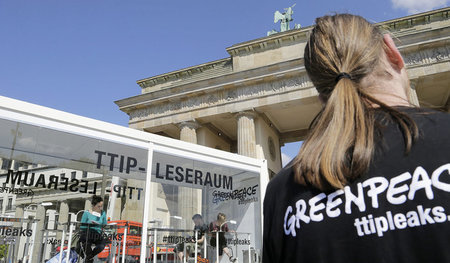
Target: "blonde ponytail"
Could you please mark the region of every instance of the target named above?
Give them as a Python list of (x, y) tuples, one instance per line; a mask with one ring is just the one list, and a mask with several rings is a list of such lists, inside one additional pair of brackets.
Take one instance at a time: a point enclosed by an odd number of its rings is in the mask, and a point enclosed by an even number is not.
[(311, 124), (310, 131), (294, 161), (295, 180), (304, 185), (309, 184), (321, 190), (328, 190), (342, 188), (352, 180), (362, 175), (369, 167), (374, 151), (374, 144), (375, 122), (373, 104), (390, 115), (394, 121), (398, 122), (406, 138), (407, 152), (411, 147), (412, 141), (417, 135), (417, 128), (414, 122), (406, 115), (386, 105), (370, 96), (360, 85), (361, 80), (373, 71), (379, 60), (383, 47), (382, 34), (362, 17), (345, 14), (332, 16), (327, 16), (317, 19), (316, 24), (305, 50), (305, 67), (310, 78), (326, 103)]

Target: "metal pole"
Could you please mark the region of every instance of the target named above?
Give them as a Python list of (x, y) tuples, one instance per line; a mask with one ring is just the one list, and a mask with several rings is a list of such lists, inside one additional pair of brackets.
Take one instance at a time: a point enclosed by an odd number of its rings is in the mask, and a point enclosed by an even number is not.
[(112, 256), (111, 261), (113, 262), (111, 263), (116, 263), (117, 245), (117, 240), (114, 240), (112, 245), (111, 246), (110, 256)]
[(14, 262), (12, 260), (12, 250), (11, 248), (12, 244), (11, 240), (9, 240), (7, 241), (8, 245), (8, 256), (7, 258), (9, 259), (9, 263), (10, 263)]
[(59, 256), (58, 263), (61, 263), (62, 262), (62, 258), (63, 250), (65, 239), (65, 229), (63, 226), (62, 235), (61, 243)]
[[(45, 257), (45, 253), (47, 249), (47, 243), (48, 239), (49, 231), (50, 230), (46, 229), (44, 240), (44, 242), (42, 252), (42, 256)], [(40, 259), (39, 262), (43, 261), (42, 260), (42, 257), (38, 258)]]
[(28, 254), (26, 254), (29, 249), (30, 243), (30, 237), (27, 236), (25, 243), (25, 244), (23, 252), (23, 262), (26, 262), (28, 257)]
[(90, 233), (90, 229), (91, 223), (84, 223), (87, 224), (86, 240), (85, 240), (84, 245), (84, 249), (85, 261), (87, 257), (87, 256), (86, 252), (87, 254), (88, 241)]
[[(145, 263), (151, 263), (152, 261), (151, 257), (152, 253), (152, 251), (150, 249), (150, 244), (146, 245), (148, 246), (148, 253), (147, 250), (147, 246), (146, 249), (146, 256), (145, 254), (146, 258)], [(147, 237), (150, 242), (151, 239), (151, 235), (148, 231), (147, 233), (148, 237)], [(148, 260), (147, 257), (147, 253), (148, 255)]]
[(33, 255), (32, 251), (33, 253), (35, 238), (34, 239), (35, 235), (36, 227), (37, 223), (35, 219), (33, 222), (32, 233), (33, 234), (29, 252), (29, 262), (31, 263), (32, 261)]
[[(16, 260), (16, 253), (15, 244), (20, 242), (20, 236), (16, 236), (14, 239), (14, 243), (12, 251), (13, 252), (12, 257), (14, 263)], [(23, 213), (22, 216), (19, 221), (19, 226), (22, 227), (23, 227), (22, 221), (23, 219)], [(13, 229), (14, 227), (17, 224), (13, 224)]]
[(126, 247), (127, 239), (128, 225), (128, 221), (125, 226), (124, 233), (124, 238), (122, 246), (123, 246), (122, 251), (122, 261), (120, 262), (125, 263)]
[(11, 239), (10, 243), (11, 241), (10, 249), (11, 251), (10, 262), (15, 262), (15, 243), (16, 243), (14, 239)]
[(69, 263), (70, 253), (71, 244), (73, 231), (72, 229), (72, 225), (73, 224), (69, 223), (69, 233), (68, 244), (66, 252), (66, 263)]
[(236, 232), (234, 232), (235, 238), (235, 251), (233, 252), (232, 253), (235, 259), (238, 260), (238, 246), (237, 248), (238, 244), (238, 233)]
[(16, 259), (15, 255), (16, 247), (16, 243), (14, 239), (13, 249), (12, 252), (13, 250), (13, 255), (12, 256), (14, 261), (13, 261), (14, 263)]
[(196, 228), (195, 233), (195, 257), (194, 255), (195, 259), (195, 263), (199, 262), (198, 261), (198, 231)]
[(151, 179), (152, 175), (151, 172), (152, 168), (153, 150), (153, 143), (149, 142), (148, 146), (147, 167), (145, 182), (144, 197), (144, 211), (142, 225), (141, 242), (140, 259), (140, 263), (145, 263), (147, 255), (147, 243), (148, 234), (147, 236), (148, 226), (148, 221), (150, 206), (152, 202), (151, 197), (150, 188), (151, 190)]
[(207, 256), (207, 246), (206, 233), (204, 233), (203, 245), (204, 253), (204, 257), (206, 260)]
[(216, 263), (219, 263), (219, 229), (216, 233)]
[(157, 250), (156, 252), (157, 248), (157, 230), (155, 227), (154, 231), (154, 235), (153, 250), (153, 263), (156, 263), (156, 259), (157, 253), (156, 254)]
[(185, 234), (183, 234), (183, 242), (182, 240), (183, 244), (183, 263), (186, 263), (187, 258), (186, 257), (186, 243), (184, 238)]
[[(26, 251), (28, 247), (28, 242), (29, 238), (27, 235), (24, 246), (24, 251)], [(23, 219), (25, 218), (23, 218), (21, 218), (20, 222), (21, 224), (22, 229), (24, 225)], [(19, 243), (19, 247), (21, 244), (21, 240), (22, 240), (19, 236)], [(24, 217), (25, 213), (25, 209), (23, 210), (23, 214), (22, 216)], [(27, 228), (28, 224), (28, 219), (26, 220), (27, 226), (24, 228)], [(18, 255), (19, 253), (17, 253), (17, 258), (21, 257)], [(24, 260), (24, 258), (22, 255), (22, 260)], [(18, 252), (19, 252), (20, 249), (18, 249)], [(24, 254), (24, 252), (21, 253)]]
[(165, 262), (167, 263), (168, 261), (168, 247), (166, 243), (165, 245)]
[(117, 244), (117, 238), (118, 234), (117, 232), (117, 228), (115, 225), (116, 230), (112, 233), (114, 233), (114, 237), (110, 247), (111, 248), (109, 254), (110, 261), (111, 263), (115, 263), (116, 262)]
[(251, 251), (251, 244), (250, 239), (251, 235), (252, 234), (248, 233), (248, 238), (249, 242), (248, 249), (248, 253), (249, 261), (247, 262), (251, 263), (251, 253), (250, 255)]

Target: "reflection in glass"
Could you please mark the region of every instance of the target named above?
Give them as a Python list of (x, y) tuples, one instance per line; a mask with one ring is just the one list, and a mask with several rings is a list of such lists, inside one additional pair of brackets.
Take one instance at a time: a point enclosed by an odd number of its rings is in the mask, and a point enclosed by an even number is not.
[[(94, 194), (103, 196), (105, 200), (103, 210), (107, 213), (109, 221), (122, 220), (142, 224), (142, 217), (144, 193), (143, 187), (146, 173), (147, 150), (89, 137), (59, 131), (37, 126), (0, 119), (0, 186), (0, 218), (10, 218), (7, 220), (18, 220), (16, 223), (0, 228), (0, 261), (2, 257), (1, 250), (1, 241), (8, 246), (8, 253), (2, 258), (17, 261), (43, 262), (55, 256), (62, 247), (67, 246), (69, 238), (69, 223), (72, 227), (75, 234), (78, 229), (79, 213), (90, 208), (90, 197)], [(35, 221), (25, 224), (30, 219)]]
[[(222, 241), (221, 247), (232, 261), (237, 257), (243, 257), (243, 251), (248, 251), (249, 247), (260, 249), (261, 234), (259, 174), (217, 164), (208, 163), (183, 157), (154, 152), (153, 157), (152, 178), (155, 190), (152, 197), (154, 208), (151, 212), (150, 218), (161, 220), (161, 233), (157, 237), (157, 241), (163, 246), (167, 246), (168, 252), (173, 247), (191, 248), (187, 245), (194, 234), (189, 234), (195, 227), (191, 219), (196, 214), (201, 215), (206, 225), (214, 224), (219, 213), (226, 215), (226, 231), (221, 228), (216, 230), (208, 228), (206, 238), (205, 246), (199, 246), (198, 251), (212, 263), (216, 256), (216, 246), (211, 245), (211, 241), (215, 240), (215, 231), (222, 231), (220, 235)], [(181, 256), (178, 248), (178, 260), (195, 253), (192, 251), (184, 251)], [(165, 256), (157, 254), (159, 260)], [(171, 232), (163, 235), (164, 231)], [(180, 246), (180, 242), (186, 245)]]

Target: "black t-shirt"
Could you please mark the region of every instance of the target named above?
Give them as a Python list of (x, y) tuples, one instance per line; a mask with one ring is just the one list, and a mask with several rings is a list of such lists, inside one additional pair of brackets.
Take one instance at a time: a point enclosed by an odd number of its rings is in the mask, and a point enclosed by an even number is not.
[(193, 237), (195, 240), (195, 233), (196, 229), (198, 231), (197, 238), (200, 239), (203, 237), (208, 230), (208, 229), (207, 225), (203, 223), (202, 225), (195, 225), (194, 228), (194, 233)]
[(220, 224), (216, 221), (213, 222), (211, 222), (209, 226), (209, 232), (213, 233), (212, 234), (210, 241), (210, 245), (214, 247), (216, 247), (216, 232), (220, 231), (218, 235), (219, 237), (219, 246), (222, 247), (226, 246), (226, 242), (225, 233), (229, 231), (229, 228), (227, 224), (223, 224), (220, 228)]
[(264, 230), (263, 263), (296, 262), (340, 262), (345, 263), (360, 262), (450, 262), (450, 114), (403, 107), (398, 109), (405, 112), (416, 121), (420, 131), (420, 138), (413, 146), (409, 154), (405, 155), (404, 139), (398, 125), (389, 122), (382, 128), (382, 138), (378, 142), (372, 162), (367, 173), (341, 190), (325, 193), (311, 187), (303, 186), (295, 183), (293, 170), (289, 166), (281, 171), (268, 185), (264, 202)]

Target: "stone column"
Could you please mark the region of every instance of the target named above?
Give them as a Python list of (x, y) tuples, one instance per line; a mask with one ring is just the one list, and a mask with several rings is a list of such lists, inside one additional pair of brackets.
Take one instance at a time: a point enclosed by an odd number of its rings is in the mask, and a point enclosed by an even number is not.
[[(113, 176), (111, 181), (110, 183), (110, 187), (112, 192), (109, 193), (108, 201), (108, 205), (106, 209), (106, 212), (107, 218), (110, 218), (110, 220), (121, 220), (122, 206), (122, 198), (118, 197), (116, 192), (113, 191), (114, 184), (115, 185), (120, 185), (121, 180), (118, 176)], [(141, 193), (141, 199), (143, 194), (144, 193)], [(132, 193), (136, 192), (138, 191), (132, 191), (134, 192)]]
[[(201, 199), (200, 202), (198, 196), (201, 196), (201, 190), (197, 189), (190, 188), (184, 187), (178, 187), (178, 209), (177, 213), (171, 210), (171, 216), (180, 216), (183, 218), (180, 223), (180, 227), (187, 229), (191, 227), (191, 218), (194, 214), (201, 213)], [(197, 134), (196, 130), (201, 126), (197, 122), (193, 121), (187, 121), (179, 124), (180, 130), (180, 140), (192, 143), (197, 143)]]
[(248, 111), (243, 112), (239, 112), (236, 116), (238, 123), (237, 139), (238, 149), (238, 154), (243, 155), (250, 157), (256, 158), (256, 140), (255, 125), (254, 121), (257, 116), (256, 112)]
[(34, 243), (33, 250), (33, 261), (36, 262), (40, 262), (42, 261), (41, 256), (42, 256), (43, 244), (43, 236), (44, 232), (41, 230), (44, 230), (46, 211), (45, 207), (41, 205), (38, 205), (37, 207), (35, 219), (39, 220), (36, 224), (35, 233), (32, 233), (34, 237), (33, 242)]
[(92, 204), (90, 199), (86, 199), (85, 201), (84, 210), (88, 210), (92, 209)]
[(410, 101), (412, 105), (419, 107), (420, 105), (416, 91), (417, 81), (418, 80), (410, 80), (409, 98)]
[[(141, 180), (133, 179), (129, 179), (125, 182), (128, 189), (133, 189), (131, 199), (127, 190), (125, 199), (125, 203), (124, 208), (121, 214), (121, 219), (124, 220), (136, 221), (141, 222), (143, 218), (144, 196), (144, 192), (142, 189), (138, 200), (138, 188), (144, 188), (145, 182)], [(122, 198), (116, 198), (116, 202), (121, 202)], [(114, 191), (113, 195), (117, 194)]]
[(60, 201), (59, 215), (58, 222), (55, 222), (56, 225), (57, 223), (57, 229), (61, 231), (59, 231), (56, 234), (56, 238), (57, 240), (61, 240), (62, 234), (61, 230), (62, 231), (65, 226), (60, 224), (67, 223), (68, 223), (69, 217), (69, 206), (67, 201), (62, 201), (61, 203)]
[[(20, 205), (18, 205), (17, 207), (16, 205), (15, 216), (13, 217), (18, 218), (23, 218), (24, 214), (24, 207)], [(18, 224), (17, 226), (19, 226)]]
[(180, 132), (180, 140), (192, 143), (197, 143), (197, 137), (196, 128), (197, 130), (200, 126), (197, 122), (193, 121), (186, 121), (188, 122), (183, 122), (179, 124)]

